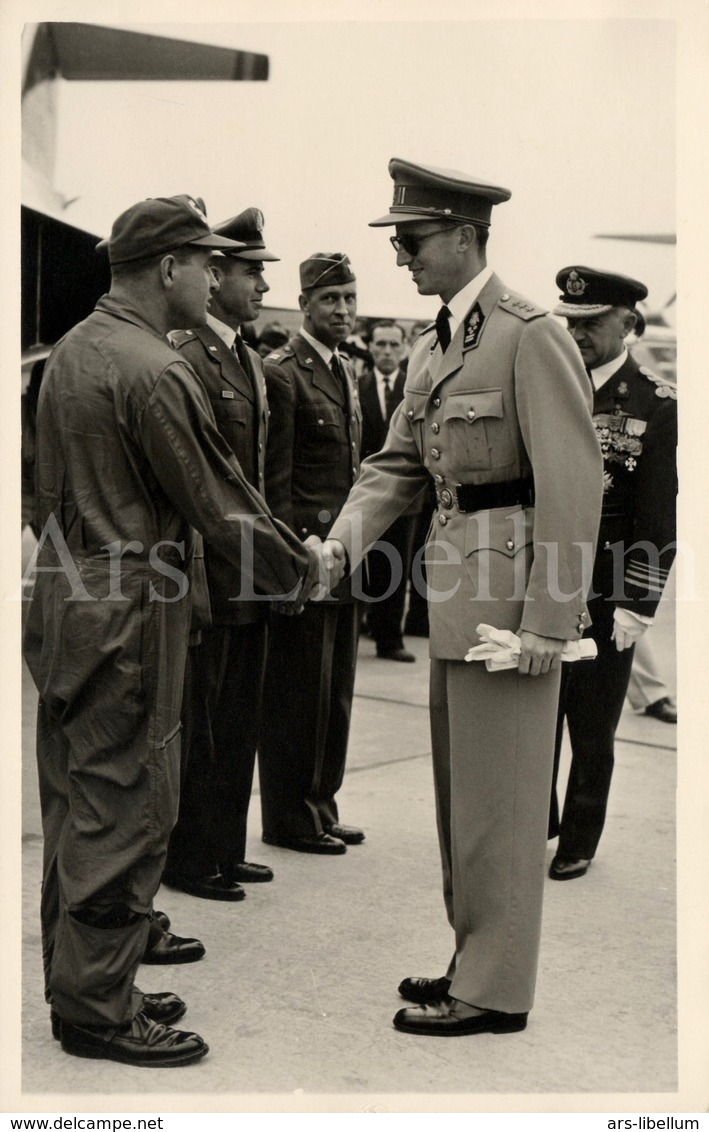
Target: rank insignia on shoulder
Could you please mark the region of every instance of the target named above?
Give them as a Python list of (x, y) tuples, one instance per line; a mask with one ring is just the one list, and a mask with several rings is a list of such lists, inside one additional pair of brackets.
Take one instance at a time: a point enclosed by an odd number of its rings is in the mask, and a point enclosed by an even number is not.
[(279, 360), (281, 356), (281, 352), (274, 351), (267, 356), (267, 360), (272, 361)]
[(673, 400), (677, 400), (677, 388), (675, 384), (667, 379), (656, 375), (652, 370), (645, 366), (641, 366), (639, 372), (656, 385), (655, 395), (661, 398), (669, 398)]
[(466, 319), (463, 347), (464, 352), (476, 347), (483, 329), (485, 317), (479, 304), (476, 302)]

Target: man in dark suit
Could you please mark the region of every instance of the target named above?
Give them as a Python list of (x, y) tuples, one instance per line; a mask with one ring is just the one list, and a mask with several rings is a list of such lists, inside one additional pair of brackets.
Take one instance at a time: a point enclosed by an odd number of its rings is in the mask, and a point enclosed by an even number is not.
[[(389, 212), (373, 225), (396, 225), (397, 264), (408, 269), (421, 295), (439, 295), (444, 304), (434, 324), (418, 337), (410, 355), (404, 397), (393, 416), (384, 448), (367, 462), (322, 551), (335, 581), (337, 561), (356, 567), (362, 554), (433, 479), (438, 506), (427, 548), (430, 623), (432, 755), (446, 910), (455, 935), (455, 950), (444, 977), (404, 979), (401, 996), (419, 1005), (398, 1011), (393, 1023), (407, 1033), (453, 1035), (524, 1030), (533, 1001), (540, 937), (549, 794), (562, 648), (582, 637), (585, 609), (584, 545), (592, 547), (600, 513), (601, 459), (589, 412), (590, 391), (578, 353), (561, 327), (540, 307), (507, 288), (487, 264), (486, 244), (493, 206), (509, 199), (509, 191), (464, 174), (393, 159), (394, 201)], [(484, 663), (464, 660), (483, 623), (519, 636), (519, 666), (509, 671), (488, 671)], [(415, 901), (412, 922), (423, 913)]]
[(614, 762), (614, 740), (628, 686), (635, 645), (652, 621), (675, 555), (677, 405), (675, 385), (636, 362), (624, 344), (636, 321), (635, 303), (647, 297), (647, 289), (642, 283), (622, 275), (574, 265), (561, 270), (555, 279), (563, 294), (554, 314), (565, 316), (593, 387), (593, 419), (605, 460), (603, 505), (589, 606), (592, 623), (586, 634), (597, 643), (598, 657), (593, 664), (564, 665), (555, 751), (555, 780), (565, 717), (572, 746), (572, 760), (562, 816), (559, 824), (555, 784), (552, 794), (549, 836), (560, 836), (549, 874), (556, 881), (583, 877), (595, 854), (604, 824)]
[[(368, 553), (366, 567), (366, 580), (363, 585), (368, 630), (375, 642), (377, 657), (403, 662), (415, 662), (415, 656), (404, 647), (402, 627), (407, 586), (413, 549), (413, 542), (418, 510), (414, 508), (411, 512), (399, 517), (384, 534), (375, 548)], [(362, 433), (361, 454), (362, 460), (383, 448), (393, 411), (402, 400), (406, 373), (405, 336), (402, 326), (391, 320), (379, 320), (371, 327), (368, 345), (374, 363), (359, 378), (359, 392), (362, 415)]]
[[(362, 830), (340, 824), (335, 796), (343, 781), (353, 693), (358, 631), (358, 610), (348, 581), (325, 602), (307, 605), (300, 616), (273, 615), (269, 630), (269, 645), (264, 696), (267, 704), (258, 756), (264, 842), (309, 853), (340, 854), (365, 839)], [(302, 328), (285, 347), (272, 353), (264, 363), (271, 414), (266, 465), (267, 500), (274, 514), (303, 539), (313, 535), (325, 538), (359, 472), (360, 411), (355, 380), (349, 361), (339, 354), (338, 346), (352, 330), (356, 309), (356, 281), (348, 257), (340, 253), (317, 253), (300, 265)]]
[[(201, 629), (201, 642), (189, 649), (184, 715), (187, 750), (181, 791), (179, 819), (172, 833), (163, 884), (202, 898), (236, 902), (245, 895), (240, 882), (269, 882), (274, 875), (268, 866), (245, 861), (247, 821), (260, 723), (267, 626), (266, 602), (236, 599), (240, 588), (229, 559), (207, 543), (203, 551), (212, 627)], [(263, 496), (267, 409), (261, 359), (242, 339), (239, 326), (258, 317), (268, 285), (264, 278), (264, 262), (278, 259), (264, 247), (262, 214), (254, 207), (219, 225), (219, 233), (239, 242), (238, 255), (214, 258), (212, 269), (220, 287), (210, 300), (206, 326), (174, 332), (172, 342), (195, 370), (209, 398), (219, 431), (237, 458), (247, 482)]]

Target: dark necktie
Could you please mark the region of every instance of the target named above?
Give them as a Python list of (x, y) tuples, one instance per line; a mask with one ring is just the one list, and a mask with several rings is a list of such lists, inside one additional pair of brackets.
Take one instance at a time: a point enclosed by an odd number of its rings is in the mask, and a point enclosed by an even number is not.
[(248, 357), (245, 345), (241, 337), (237, 332), (232, 349), (237, 359), (247, 374), (249, 373), (249, 366)]
[(388, 377), (384, 376), (382, 380), (384, 391), (384, 397), (385, 409), (384, 418), (388, 424), (392, 416), (395, 407), (393, 390)]
[(347, 397), (347, 378), (345, 372), (338, 355), (333, 352), (330, 365), (331, 370), (343, 392), (346, 401)]
[(444, 305), (440, 309), (437, 315), (435, 324), (439, 343), (441, 347), (442, 353), (446, 351), (451, 341), (451, 336), (449, 320), (450, 312), (448, 307)]

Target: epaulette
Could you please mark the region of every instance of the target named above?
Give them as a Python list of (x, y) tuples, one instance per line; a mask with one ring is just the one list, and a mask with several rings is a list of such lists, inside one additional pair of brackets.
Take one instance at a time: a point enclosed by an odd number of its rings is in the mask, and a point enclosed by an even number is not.
[(640, 366), (639, 371), (643, 376), (656, 385), (655, 394), (661, 398), (669, 398), (673, 400), (677, 400), (677, 388), (676, 384), (663, 377), (656, 374), (646, 366)]
[(176, 349), (180, 349), (185, 344), (194, 340), (195, 338), (195, 332), (192, 330), (186, 329), (188, 330), (174, 330), (169, 332), (168, 337), (171, 343)]
[(517, 293), (504, 292), (500, 297), (498, 304), (501, 308), (511, 313), (524, 320), (529, 320), (547, 315), (547, 310), (531, 302), (523, 296)]
[(278, 362), (294, 355), (294, 350), (289, 346), (287, 345), (279, 349), (271, 352), (264, 360), (268, 361)]

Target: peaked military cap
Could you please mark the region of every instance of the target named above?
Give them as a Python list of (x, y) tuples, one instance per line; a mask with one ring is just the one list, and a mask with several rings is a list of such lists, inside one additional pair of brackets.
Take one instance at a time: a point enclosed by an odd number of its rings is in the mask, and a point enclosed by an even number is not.
[(172, 197), (149, 198), (130, 207), (115, 220), (109, 238), (100, 241), (95, 250), (107, 249), (111, 266), (149, 258), (191, 244), (214, 249), (236, 248), (235, 240), (214, 234), (207, 220), (203, 199), (183, 194)]
[(239, 242), (244, 247), (230, 251), (225, 249), (224, 254), (245, 260), (260, 261), (279, 261), (278, 257), (269, 252), (266, 248), (263, 236), (264, 218), (263, 214), (258, 208), (250, 207), (234, 217), (215, 226), (214, 231), (220, 235)]
[(354, 282), (356, 278), (352, 269), (349, 259), (346, 254), (337, 252), (328, 253), (318, 252), (313, 254), (301, 264), (299, 269), (301, 290), (305, 291), (326, 286), (342, 285)]
[(372, 222), (369, 226), (384, 226), (431, 219), (455, 220), (473, 223), (489, 227), (493, 205), (509, 200), (512, 194), (508, 189), (494, 185), (458, 171), (421, 165), (393, 157), (388, 164), (389, 172), (394, 181), (394, 198), (388, 214)]
[(624, 275), (578, 265), (564, 268), (556, 274), (556, 282), (563, 292), (553, 313), (568, 318), (586, 318), (605, 313), (618, 305), (633, 309), (636, 303), (646, 298), (648, 294), (648, 288), (640, 282)]

